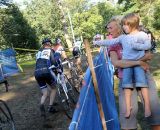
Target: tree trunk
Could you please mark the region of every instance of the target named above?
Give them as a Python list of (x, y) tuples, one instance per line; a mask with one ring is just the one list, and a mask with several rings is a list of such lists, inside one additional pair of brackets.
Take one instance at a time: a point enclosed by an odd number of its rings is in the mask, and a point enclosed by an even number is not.
[(62, 2), (61, 4), (60, 0), (58, 0), (58, 4), (59, 8), (61, 11), (61, 17), (62, 15), (61, 19), (63, 24), (64, 36), (68, 47), (71, 52), (72, 49), (72, 42), (67, 29), (67, 23), (65, 17), (65, 15), (63, 9)]

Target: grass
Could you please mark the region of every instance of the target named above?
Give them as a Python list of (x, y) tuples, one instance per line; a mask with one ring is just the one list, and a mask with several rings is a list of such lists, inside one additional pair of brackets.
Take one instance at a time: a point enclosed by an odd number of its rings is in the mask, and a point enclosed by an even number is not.
[(30, 59), (32, 60), (22, 62), (18, 64), (23, 68), (24, 69), (25, 69), (29, 68), (34, 67), (36, 62), (35, 59)]

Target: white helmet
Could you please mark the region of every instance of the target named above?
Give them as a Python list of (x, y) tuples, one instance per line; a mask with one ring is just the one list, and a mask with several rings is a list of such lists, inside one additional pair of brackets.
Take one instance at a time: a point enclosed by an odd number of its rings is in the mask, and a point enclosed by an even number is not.
[(101, 35), (99, 34), (97, 34), (92, 38), (96, 41), (97, 39), (101, 39)]

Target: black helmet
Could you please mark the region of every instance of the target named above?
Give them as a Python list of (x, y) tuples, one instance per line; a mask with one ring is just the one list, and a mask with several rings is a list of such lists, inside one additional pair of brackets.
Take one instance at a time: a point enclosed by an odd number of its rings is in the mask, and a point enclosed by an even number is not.
[(80, 51), (79, 47), (74, 47), (72, 52), (73, 56), (77, 56), (80, 55)]
[(60, 44), (61, 43), (61, 39), (57, 38), (55, 40), (55, 44)]
[(49, 38), (45, 38), (44, 40), (43, 38), (42, 45), (49, 42), (51, 45), (52, 43), (52, 42)]

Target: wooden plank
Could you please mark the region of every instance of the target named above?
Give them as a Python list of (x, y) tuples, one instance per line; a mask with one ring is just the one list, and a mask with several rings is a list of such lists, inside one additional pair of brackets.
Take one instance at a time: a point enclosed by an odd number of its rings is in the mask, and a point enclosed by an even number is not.
[(88, 62), (91, 72), (93, 81), (94, 91), (96, 96), (96, 100), (98, 105), (98, 109), (100, 114), (100, 116), (102, 123), (103, 130), (107, 130), (107, 126), (106, 125), (104, 113), (101, 101), (100, 102), (100, 97), (98, 87), (98, 85), (95, 72), (94, 69), (93, 61), (91, 51), (88, 40), (86, 39), (85, 38), (84, 42), (86, 50)]

